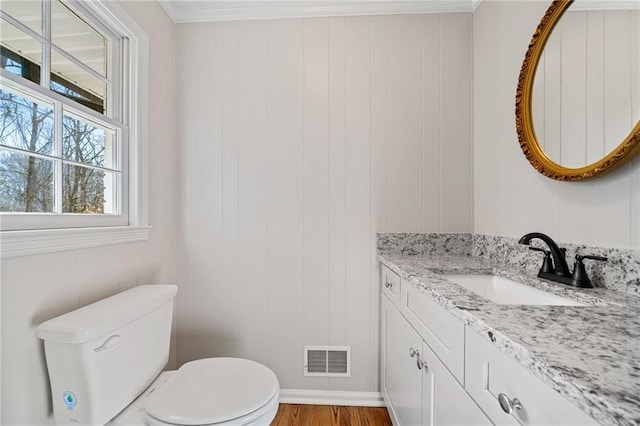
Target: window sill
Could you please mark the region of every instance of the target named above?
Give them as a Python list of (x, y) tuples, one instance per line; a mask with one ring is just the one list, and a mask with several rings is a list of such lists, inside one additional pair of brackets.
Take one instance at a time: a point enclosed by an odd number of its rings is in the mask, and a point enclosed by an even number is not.
[(110, 245), (138, 242), (147, 240), (151, 226), (117, 226), (111, 227), (78, 228), (14, 231), (0, 231), (0, 258), (5, 258), (54, 252)]

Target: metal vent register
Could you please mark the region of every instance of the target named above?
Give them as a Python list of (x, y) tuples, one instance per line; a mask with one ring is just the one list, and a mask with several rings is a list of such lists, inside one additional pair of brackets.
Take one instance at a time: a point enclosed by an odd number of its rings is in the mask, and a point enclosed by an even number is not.
[(350, 347), (342, 346), (304, 346), (304, 376), (350, 377)]

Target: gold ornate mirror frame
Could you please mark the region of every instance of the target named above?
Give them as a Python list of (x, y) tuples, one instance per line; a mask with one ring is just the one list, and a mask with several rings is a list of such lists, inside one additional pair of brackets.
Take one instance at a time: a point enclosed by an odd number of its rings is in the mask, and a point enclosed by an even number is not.
[(533, 36), (523, 62), (518, 81), (516, 96), (516, 126), (520, 146), (524, 154), (533, 167), (542, 174), (550, 178), (561, 181), (577, 181), (591, 179), (612, 171), (624, 164), (640, 151), (640, 120), (618, 147), (602, 159), (589, 165), (578, 168), (568, 168), (560, 165), (551, 160), (543, 151), (538, 143), (533, 127), (532, 114), (532, 102), (533, 84), (538, 63), (547, 40), (556, 24), (568, 7), (572, 4), (574, 0), (554, 0), (544, 15)]

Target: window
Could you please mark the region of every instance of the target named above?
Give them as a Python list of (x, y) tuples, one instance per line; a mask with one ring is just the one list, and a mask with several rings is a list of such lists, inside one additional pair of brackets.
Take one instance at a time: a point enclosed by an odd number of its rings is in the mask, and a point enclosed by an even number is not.
[[(80, 2), (72, 0), (3, 0), (0, 4), (0, 217), (3, 257), (7, 248), (6, 240), (15, 238), (21, 230), (30, 230), (29, 238), (34, 238), (33, 230), (94, 229), (98, 227), (117, 228), (120, 236), (123, 228), (146, 227), (145, 112), (147, 36), (115, 2), (94, 0)], [(116, 239), (109, 242), (127, 242)]]

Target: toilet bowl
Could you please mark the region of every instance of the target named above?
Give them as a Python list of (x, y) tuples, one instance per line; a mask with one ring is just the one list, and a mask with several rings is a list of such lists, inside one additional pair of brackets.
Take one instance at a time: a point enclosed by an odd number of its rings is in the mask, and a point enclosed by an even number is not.
[(174, 298), (178, 288), (173, 285), (147, 285), (136, 287), (40, 324), (36, 332), (44, 342), (55, 420), (57, 425), (136, 425), (191, 426), (195, 425), (240, 426), (269, 425), (278, 410), (279, 384), (276, 375), (267, 367), (254, 361), (237, 358), (207, 358), (188, 362), (175, 371), (162, 372), (168, 361)]
[(131, 404), (110, 422), (110, 426), (138, 425), (163, 426), (187, 425), (246, 426), (269, 425), (278, 410), (279, 386), (275, 374), (268, 368), (254, 361), (236, 358), (209, 358), (188, 362), (176, 371), (164, 372)]

